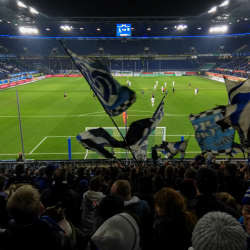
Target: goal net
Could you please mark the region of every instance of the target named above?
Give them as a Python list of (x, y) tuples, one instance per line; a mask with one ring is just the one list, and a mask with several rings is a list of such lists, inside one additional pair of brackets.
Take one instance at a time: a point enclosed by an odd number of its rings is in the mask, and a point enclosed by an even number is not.
[[(166, 127), (156, 127), (154, 131), (149, 135), (148, 140), (148, 144), (147, 151), (145, 151), (145, 156), (147, 155), (148, 158), (151, 158), (151, 148), (157, 144), (157, 145), (161, 144), (164, 139), (165, 141), (166, 133)], [(123, 139), (120, 134), (116, 127), (103, 127), (109, 134), (117, 140), (118, 140), (122, 141)], [(104, 159), (103, 157), (99, 155), (95, 152), (87, 149), (86, 154), (84, 159)], [(125, 149), (117, 148), (113, 148), (114, 151), (117, 159), (125, 159), (126, 157), (126, 151)], [(124, 137), (125, 137), (126, 133), (126, 131), (125, 127), (119, 127), (119, 129)], [(127, 153), (128, 155), (128, 159), (132, 159), (133, 157), (130, 151), (128, 149)], [(86, 131), (99, 128), (100, 127), (86, 127)], [(108, 147), (104, 147), (110, 152), (112, 151), (112, 148)]]

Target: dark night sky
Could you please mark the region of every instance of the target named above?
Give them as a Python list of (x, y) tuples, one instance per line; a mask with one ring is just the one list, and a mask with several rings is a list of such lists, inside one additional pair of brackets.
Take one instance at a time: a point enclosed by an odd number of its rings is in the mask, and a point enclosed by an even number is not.
[(224, 0), (161, 0), (136, 0), (132, 1), (118, 0), (107, 0), (105, 1), (95, 0), (23, 0), (24, 3), (51, 17), (59, 16), (64, 17), (70, 16), (95, 17), (114, 17), (145, 16), (197, 16), (207, 11), (216, 5), (221, 4)]

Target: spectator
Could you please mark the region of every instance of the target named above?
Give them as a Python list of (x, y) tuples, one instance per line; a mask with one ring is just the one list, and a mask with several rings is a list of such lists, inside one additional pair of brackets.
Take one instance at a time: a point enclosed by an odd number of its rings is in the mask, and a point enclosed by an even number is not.
[(100, 176), (98, 176), (91, 179), (90, 184), (90, 190), (83, 194), (82, 208), (82, 220), (81, 224), (83, 231), (85, 235), (90, 237), (94, 223), (94, 214), (95, 206), (92, 202), (97, 202), (99, 203), (104, 196), (102, 192), (100, 192), (102, 185), (102, 183), (99, 177)]
[(154, 229), (154, 236), (151, 241), (149, 245), (145, 249), (147, 250), (152, 249), (162, 249), (163, 245), (169, 250), (175, 249), (182, 250), (186, 250), (191, 244), (192, 231), (198, 221), (195, 215), (191, 213), (186, 211), (185, 203), (183, 197), (176, 191), (171, 188), (164, 188), (155, 195), (155, 206), (157, 214), (155, 218)]
[(122, 197), (124, 201), (124, 206), (125, 210), (130, 212), (138, 216), (141, 221), (142, 225), (142, 241), (144, 242), (144, 246), (147, 243), (152, 235), (153, 218), (148, 204), (146, 201), (142, 200), (135, 196), (131, 197), (131, 187), (129, 182), (125, 180), (119, 180), (114, 183), (111, 189), (111, 194), (116, 194)]
[(165, 181), (163, 177), (160, 175), (158, 174), (154, 177), (153, 182), (154, 188), (154, 192), (156, 193), (161, 190), (161, 189), (165, 187)]
[(195, 161), (197, 162), (198, 166), (200, 166), (204, 164), (206, 160), (205, 155), (204, 157), (205, 153), (201, 152), (203, 153), (199, 154), (195, 157)]
[(245, 236), (244, 231), (239, 223), (231, 216), (226, 213), (218, 212), (210, 212), (200, 219), (193, 231), (192, 238), (192, 248), (189, 248), (189, 250), (220, 250), (224, 249), (229, 250), (247, 250), (247, 241)]
[(77, 176), (72, 186), (73, 189), (76, 190), (80, 181), (84, 180), (84, 173), (85, 169), (82, 167), (81, 167), (77, 169)]
[(88, 184), (87, 180), (83, 180), (81, 181), (80, 181), (76, 190), (76, 191), (78, 195), (80, 200), (81, 200), (81, 205), (82, 203), (82, 201), (84, 193), (86, 193), (88, 190)]
[(188, 179), (183, 181), (178, 185), (178, 191), (183, 197), (186, 205), (188, 205), (189, 204), (191, 200), (193, 200), (196, 194), (196, 190), (194, 186), (194, 180), (192, 179)]
[(47, 167), (43, 166), (39, 168), (38, 171), (38, 175), (34, 180), (35, 185), (36, 183), (40, 183), (40, 181), (44, 179), (45, 175), (45, 168)]
[(249, 250), (250, 248), (250, 188), (249, 188), (243, 198), (242, 201), (243, 209), (242, 207), (243, 223), (244, 223), (243, 228), (245, 230), (247, 239), (248, 249)]
[(52, 165), (48, 165), (45, 169), (45, 178), (42, 179), (39, 184), (40, 184), (40, 187), (41, 191), (42, 191), (46, 189), (51, 187), (53, 183), (54, 179), (53, 180), (53, 176), (55, 169), (56, 168)]
[(159, 157), (157, 153), (156, 147), (157, 149), (158, 145), (154, 145), (156, 146), (151, 148), (152, 152), (152, 158), (155, 169), (157, 166), (157, 161)]
[(139, 248), (140, 237), (139, 228), (135, 219), (130, 215), (126, 213), (122, 213), (112, 217), (105, 221), (102, 225), (91, 238), (94, 243), (95, 243), (99, 250), (138, 250)]
[(11, 218), (9, 217), (8, 212), (6, 208), (7, 202), (7, 194), (4, 192), (5, 188), (5, 178), (2, 176), (0, 176), (0, 227), (2, 228), (6, 228), (8, 227), (8, 223)]
[(6, 250), (8, 249), (45, 250), (43, 249), (52, 250), (62, 250), (71, 249), (71, 245), (65, 233), (55, 222), (51, 220), (46, 217), (40, 217), (44, 210), (42, 203), (41, 205), (40, 197), (39, 193), (34, 189), (29, 186), (22, 186), (16, 191), (8, 201), (7, 205), (7, 209), (10, 215), (13, 219), (10, 224), (10, 227), (2, 233), (0, 235), (0, 249)]
[(41, 195), (41, 201), (45, 208), (54, 206), (55, 205), (59, 202), (63, 203), (65, 208), (67, 209), (67, 216), (66, 218), (76, 226), (79, 226), (80, 222), (80, 201), (76, 192), (70, 188), (68, 184), (67, 183), (67, 173), (65, 169), (59, 168), (54, 173), (54, 183), (51, 187), (44, 190)]
[(176, 190), (177, 188), (175, 184), (175, 168), (173, 166), (169, 165), (167, 166), (166, 166), (164, 174), (165, 176), (165, 185), (166, 187), (170, 187)]
[(226, 212), (227, 213), (238, 219), (239, 217), (238, 213), (233, 209), (227, 206), (223, 203), (218, 200), (214, 195), (218, 188), (218, 181), (219, 181), (217, 173), (212, 169), (207, 167), (202, 167), (204, 168), (200, 168), (196, 175), (195, 183), (194, 184), (197, 191), (197, 194), (195, 198), (190, 202), (189, 207), (193, 210), (194, 210), (196, 214), (199, 219), (209, 212), (216, 211)]
[(187, 170), (186, 168), (186, 171), (184, 175), (184, 180), (188, 179), (192, 179), (195, 180), (196, 175), (197, 171), (196, 170), (192, 168), (188, 168)]

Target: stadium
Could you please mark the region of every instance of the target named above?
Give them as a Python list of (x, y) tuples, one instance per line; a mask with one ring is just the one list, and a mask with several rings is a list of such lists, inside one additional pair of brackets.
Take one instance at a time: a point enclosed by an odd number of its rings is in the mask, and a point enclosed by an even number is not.
[(24, 249), (31, 250), (154, 250), (158, 249), (199, 250), (250, 250), (250, 175), (249, 171), (250, 143), (250, 0), (222, 0), (200, 1), (196, 0), (142, 1), (62, 1), (0, 0), (0, 250)]

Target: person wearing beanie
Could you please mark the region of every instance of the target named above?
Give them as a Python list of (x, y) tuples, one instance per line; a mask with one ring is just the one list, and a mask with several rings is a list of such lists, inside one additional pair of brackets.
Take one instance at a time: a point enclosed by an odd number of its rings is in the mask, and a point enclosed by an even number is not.
[(110, 218), (104, 222), (91, 238), (99, 250), (138, 250), (140, 241), (140, 234), (138, 225), (134, 218), (130, 215), (126, 213), (121, 213)]
[(239, 216), (237, 212), (233, 209), (227, 206), (222, 202), (217, 199), (214, 194), (215, 194), (218, 188), (219, 184), (219, 180), (217, 172), (211, 168), (207, 167), (201, 167), (197, 172), (195, 179), (194, 185), (196, 189), (197, 193), (197, 194), (193, 200), (189, 203), (188, 208), (189, 210), (194, 211), (199, 219), (209, 212), (216, 211), (226, 212), (234, 217), (238, 220)]
[(218, 212), (210, 212), (201, 218), (195, 227), (192, 234), (192, 247), (189, 248), (189, 250), (225, 250), (223, 249), (230, 250), (247, 250), (247, 240), (244, 231), (239, 223), (230, 215), (226, 213)]

